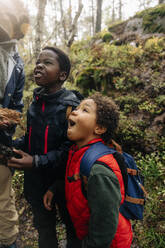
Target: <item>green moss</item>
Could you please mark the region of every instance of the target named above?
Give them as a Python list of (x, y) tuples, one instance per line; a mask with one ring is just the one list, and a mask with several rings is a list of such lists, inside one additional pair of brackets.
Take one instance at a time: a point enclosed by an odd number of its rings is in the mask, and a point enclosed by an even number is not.
[(138, 108), (139, 110), (144, 112), (147, 113), (147, 112), (150, 113), (151, 116), (156, 115), (161, 113), (161, 110), (157, 103), (154, 102), (150, 100), (146, 100), (148, 101), (145, 101), (142, 103), (138, 105)]
[(120, 116), (120, 121), (117, 136), (117, 138), (123, 146), (125, 150), (133, 153), (139, 150), (143, 153), (145, 149), (143, 144), (144, 134), (143, 130), (137, 125), (137, 121), (132, 119), (128, 118), (128, 116), (122, 113)]
[(165, 18), (165, 4), (163, 4), (156, 6), (156, 7), (145, 10), (136, 15), (138, 17), (143, 18), (143, 22), (142, 25), (144, 30), (150, 33), (161, 33), (161, 32), (165, 33), (165, 26), (162, 22), (162, 24), (158, 24), (159, 17), (160, 18)]
[(93, 69), (89, 68), (88, 68), (82, 72), (76, 77), (76, 81), (75, 81), (77, 86), (81, 88), (79, 89), (82, 89), (82, 94), (83, 92), (84, 96), (87, 96), (88, 95), (90, 90), (95, 89), (95, 86), (93, 78)]
[(135, 95), (133, 94), (129, 95), (129, 94), (126, 96), (121, 96), (116, 98), (115, 100), (120, 107), (120, 110), (124, 112), (125, 114), (130, 113), (136, 111), (138, 107), (136, 106), (140, 103), (140, 99)]
[(118, 33), (118, 34), (122, 33), (127, 23), (127, 21), (117, 21), (108, 27), (108, 31), (114, 33)]
[(165, 95), (160, 95), (155, 99), (156, 103), (160, 106), (158, 107), (165, 107)]
[(157, 53), (158, 55), (161, 54), (164, 50), (165, 52), (165, 40), (164, 36), (163, 38), (153, 37), (155, 38), (148, 39), (145, 44), (144, 47), (144, 51), (147, 51), (151, 53)]
[(164, 179), (165, 173), (164, 169), (165, 157), (165, 152), (161, 151), (158, 151), (153, 153), (142, 156), (138, 154), (136, 161), (144, 177), (144, 182), (145, 188), (148, 193), (148, 197), (147, 197), (144, 209), (144, 219), (142, 223), (138, 222), (134, 223), (134, 233), (138, 233), (138, 236), (134, 236), (134, 241), (135, 247), (146, 248), (150, 247), (151, 248), (160, 247), (158, 248), (163, 248), (165, 243), (165, 238), (164, 233), (165, 229), (164, 220), (164, 197), (165, 193), (164, 188)]
[(111, 42), (109, 41), (113, 40), (114, 37), (113, 36), (110, 32), (106, 32), (108, 33), (105, 33), (102, 37), (103, 42)]

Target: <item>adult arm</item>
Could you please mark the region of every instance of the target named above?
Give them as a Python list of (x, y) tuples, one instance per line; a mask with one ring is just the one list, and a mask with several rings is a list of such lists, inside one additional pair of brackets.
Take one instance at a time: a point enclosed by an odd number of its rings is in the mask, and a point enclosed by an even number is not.
[(91, 171), (90, 176), (88, 180), (88, 184), (87, 197), (91, 215), (90, 215), (88, 236), (83, 240), (83, 248), (109, 248), (112, 241), (116, 232), (117, 227), (118, 223), (119, 209), (121, 199), (120, 188), (118, 180), (115, 174), (110, 169), (105, 167), (102, 165), (97, 164), (93, 166)]
[(8, 108), (19, 111), (20, 112), (22, 112), (23, 104), (22, 98), (23, 96), (23, 92), (25, 81), (25, 76), (24, 72), (23, 65), (16, 65), (16, 70), (15, 75), (13, 75), (15, 78), (15, 83), (16, 85), (13, 96), (12, 97), (11, 101), (8, 107)]
[[(3, 102), (3, 107), (6, 108), (12, 109), (21, 112), (23, 107), (22, 94), (23, 96), (23, 89), (25, 81), (25, 77), (24, 73), (23, 64), (20, 64), (20, 61), (19, 64), (16, 64), (10, 79), (7, 85)], [(7, 126), (4, 130), (0, 130), (0, 140), (6, 145), (11, 145), (11, 135), (12, 137), (15, 131), (15, 125), (9, 126), (11, 125), (7, 125)]]

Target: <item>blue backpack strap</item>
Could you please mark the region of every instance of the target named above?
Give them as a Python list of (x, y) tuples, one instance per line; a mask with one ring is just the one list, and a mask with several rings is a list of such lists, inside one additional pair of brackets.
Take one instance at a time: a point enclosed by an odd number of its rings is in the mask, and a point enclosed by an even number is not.
[(105, 145), (101, 142), (96, 142), (98, 143), (91, 144), (90, 148), (84, 153), (84, 155), (81, 160), (80, 167), (80, 173), (85, 176), (89, 177), (90, 172), (93, 165), (97, 159), (103, 156), (108, 154), (112, 154), (116, 152), (114, 149), (112, 149)]

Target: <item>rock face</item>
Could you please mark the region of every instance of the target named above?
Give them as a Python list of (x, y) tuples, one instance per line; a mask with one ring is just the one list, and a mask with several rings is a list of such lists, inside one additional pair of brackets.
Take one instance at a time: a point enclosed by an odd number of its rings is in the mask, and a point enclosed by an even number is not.
[(120, 23), (116, 24), (113, 25), (108, 27), (109, 32), (116, 33), (114, 34), (120, 35), (130, 32), (137, 33), (140, 35), (152, 33), (161, 33), (165, 34), (165, 4), (160, 4), (162, 5), (157, 5), (156, 7), (148, 9), (138, 13), (133, 17), (132, 17), (129, 19)]
[(138, 13), (133, 17), (127, 20), (120, 23), (109, 26), (108, 30), (118, 41), (119, 46), (120, 45), (127, 41), (127, 43), (137, 40), (137, 38), (140, 40), (145, 40), (154, 35), (154, 36), (161, 37), (165, 35), (165, 4), (161, 4), (153, 8), (148, 9)]

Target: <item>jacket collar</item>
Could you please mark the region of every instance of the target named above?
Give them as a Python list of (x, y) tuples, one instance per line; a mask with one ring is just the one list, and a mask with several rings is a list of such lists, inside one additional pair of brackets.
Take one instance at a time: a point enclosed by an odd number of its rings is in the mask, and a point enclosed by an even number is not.
[(61, 98), (60, 97), (66, 90), (67, 89), (63, 88), (54, 93), (50, 94), (48, 94), (46, 93), (44, 88), (43, 87), (39, 87), (35, 89), (33, 95), (35, 101), (39, 101), (39, 100), (48, 102), (57, 101), (57, 99)]
[(100, 138), (96, 138), (90, 141), (85, 145), (79, 149), (77, 145), (75, 143), (71, 148), (71, 150), (74, 151), (84, 150), (84, 148), (88, 147), (95, 143), (100, 142), (102, 142), (104, 145), (104, 141)]

